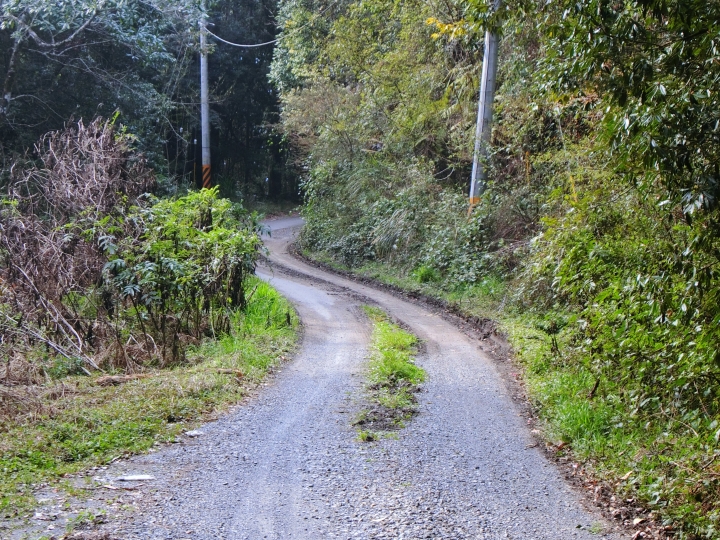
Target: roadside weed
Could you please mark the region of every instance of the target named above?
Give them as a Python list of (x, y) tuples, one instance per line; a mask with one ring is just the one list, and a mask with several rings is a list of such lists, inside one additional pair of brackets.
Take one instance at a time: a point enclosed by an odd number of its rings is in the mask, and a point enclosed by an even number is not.
[[(50, 394), (43, 403), (42, 414), (15, 422), (5, 419), (0, 424), (0, 514), (12, 516), (28, 510), (35, 504), (33, 486), (42, 482), (55, 482), (64, 475), (74, 473), (92, 466), (106, 464), (116, 458), (146, 451), (157, 442), (171, 442), (180, 434), (238, 401), (290, 352), (295, 343), (298, 318), (289, 303), (268, 285), (256, 278), (251, 278), (248, 290), (253, 291), (245, 312), (234, 312), (230, 333), (190, 348), (186, 366), (145, 372), (143, 377), (115, 386), (100, 386), (96, 377), (73, 376), (47, 383), (49, 391), (61, 383), (63, 395)], [(72, 486), (63, 480), (58, 486), (72, 492)]]
[(101, 523), (105, 522), (106, 513), (103, 509), (96, 512), (89, 510), (82, 510), (73, 518), (69, 520), (66, 526), (66, 531), (69, 533), (79, 529), (88, 528)]

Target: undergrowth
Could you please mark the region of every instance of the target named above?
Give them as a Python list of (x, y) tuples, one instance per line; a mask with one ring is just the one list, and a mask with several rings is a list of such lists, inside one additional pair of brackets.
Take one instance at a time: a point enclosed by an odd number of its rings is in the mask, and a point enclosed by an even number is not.
[(442, 299), (466, 313), (483, 318), (495, 318), (499, 309), (503, 310), (507, 302), (507, 282), (500, 277), (492, 275), (484, 276), (476, 283), (455, 283), (445, 280), (423, 280), (423, 274), (408, 267), (399, 267), (376, 261), (367, 261), (359, 266), (351, 267), (340, 262), (327, 252), (302, 249), (303, 255), (336, 270), (371, 279), (415, 293)]
[(248, 298), (245, 310), (233, 312), (231, 331), (215, 340), (205, 342), (189, 350), (187, 363), (181, 367), (148, 371), (141, 377), (116, 386), (100, 386), (98, 376), (69, 376), (59, 380), (49, 380), (41, 389), (42, 402), (34, 415), (3, 420), (0, 432), (0, 514), (10, 517), (28, 511), (35, 503), (33, 489), (41, 483), (57, 483), (61, 477), (97, 465), (106, 464), (118, 457), (147, 451), (156, 442), (165, 443), (174, 441), (179, 434), (242, 399), (293, 348), (299, 319), (290, 304), (271, 287), (256, 278), (249, 278)]
[(426, 377), (426, 371), (415, 364), (414, 357), (417, 351), (417, 338), (390, 321), (385, 313), (377, 307), (363, 306), (366, 313), (373, 323), (373, 332), (371, 340), (371, 353), (368, 369), (367, 398), (369, 405), (358, 414), (355, 424), (358, 428), (358, 439), (368, 442), (387, 435), (401, 428), (417, 412), (417, 399), (415, 394)]

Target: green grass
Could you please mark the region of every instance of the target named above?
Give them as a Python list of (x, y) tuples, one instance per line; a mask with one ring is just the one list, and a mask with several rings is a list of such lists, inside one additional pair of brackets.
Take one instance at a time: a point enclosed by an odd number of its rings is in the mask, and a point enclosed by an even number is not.
[[(417, 349), (417, 338), (390, 321), (383, 311), (375, 307), (363, 306), (366, 313), (373, 323), (373, 331), (371, 341), (371, 351), (368, 368), (367, 398), (371, 408), (362, 410), (354, 423), (364, 427), (358, 430), (358, 438), (363, 441), (370, 441), (389, 436), (393, 429), (402, 428), (407, 420), (415, 413), (417, 400), (414, 395), (418, 387), (426, 378), (426, 371), (415, 364), (414, 359)], [(364, 429), (370, 426), (374, 429)]]
[(372, 350), (369, 371), (369, 379), (371, 384), (389, 390), (403, 383), (414, 385), (422, 383), (425, 379), (426, 375), (425, 371), (414, 363), (414, 356), (416, 352), (417, 338), (388, 320), (387, 316), (379, 308), (364, 306), (365, 311), (374, 323), (374, 329), (371, 344)]
[(78, 529), (84, 529), (103, 523), (106, 519), (106, 512), (103, 510), (96, 511), (86, 510), (82, 510), (73, 518), (66, 524), (66, 532), (71, 533)]
[(720, 517), (713, 507), (720, 494), (720, 450), (714, 434), (716, 427), (703, 425), (699, 418), (683, 418), (668, 404), (666, 413), (649, 416), (633, 413), (624, 389), (603, 378), (599, 383), (597, 395), (590, 397), (597, 380), (573, 345), (571, 331), (561, 332), (558, 338), (561, 354), (553, 354), (547, 337), (531, 330), (528, 317), (504, 318), (503, 326), (523, 366), (530, 396), (541, 420), (545, 438), (556, 444), (564, 443), (574, 459), (583, 463), (594, 476), (613, 486), (620, 497), (634, 499), (650, 511), (653, 517), (674, 529), (678, 539), (720, 538), (720, 531), (717, 527)]
[(372, 261), (355, 268), (351, 268), (338, 262), (329, 253), (303, 251), (304, 255), (337, 270), (350, 273), (409, 291), (444, 300), (461, 311), (482, 318), (497, 318), (498, 311), (503, 309), (507, 284), (499, 277), (488, 275), (479, 282), (471, 284), (449, 284), (438, 276), (436, 271), (422, 266), (413, 270), (397, 267), (381, 262)]
[(446, 285), (425, 268), (408, 271), (387, 264), (371, 263), (351, 269), (336, 262), (327, 253), (306, 253), (305, 255), (338, 269), (446, 301), (467, 315), (494, 320), (510, 342), (529, 396), (539, 421), (538, 427), (546, 440), (562, 448), (560, 452), (581, 463), (589, 475), (613, 486), (618, 498), (629, 499), (651, 512), (651, 517), (672, 528), (677, 538), (692, 540), (720, 538), (720, 515), (716, 502), (720, 497), (720, 418), (713, 419), (674, 410), (672, 403), (665, 403), (660, 414), (647, 415), (636, 412), (626, 389), (606, 379), (598, 381), (590, 368), (591, 360), (576, 341), (573, 324), (562, 325), (556, 335), (557, 351), (553, 347), (553, 337), (548, 330), (548, 321), (563, 316), (556, 313), (523, 313), (503, 301), (507, 284), (491, 276), (473, 286)]
[[(186, 430), (237, 402), (275, 365), (292, 349), (296, 341), (298, 318), (290, 304), (268, 285), (254, 278), (249, 284), (249, 290), (255, 290), (244, 313), (236, 313), (233, 333), (202, 344), (189, 353), (188, 366), (150, 372), (148, 378), (138, 379), (118, 386), (104, 387), (95, 384), (96, 377), (67, 377), (61, 381), (66, 389), (65, 395), (42, 403), (41, 412), (20, 422), (4, 421), (0, 435), (0, 513), (10, 517), (26, 511), (34, 506), (33, 486), (43, 482), (57, 482), (64, 475), (109, 462), (117, 457), (147, 451), (156, 442), (169, 442)], [(220, 373), (219, 370), (241, 371), (243, 376), (239, 381), (233, 373)]]

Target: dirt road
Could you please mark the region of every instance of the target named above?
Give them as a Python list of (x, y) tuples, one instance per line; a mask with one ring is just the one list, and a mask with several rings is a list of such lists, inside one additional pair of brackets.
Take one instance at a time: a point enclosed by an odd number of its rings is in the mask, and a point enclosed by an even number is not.
[[(143, 472), (156, 478), (144, 496), (143, 510), (122, 523), (108, 524), (118, 538), (169, 539), (319, 539), (323, 538), (464, 539), (574, 539), (621, 538), (566, 485), (556, 467), (548, 462), (532, 437), (493, 361), (480, 350), (478, 341), (433, 311), (309, 266), (288, 255), (287, 246), (299, 221), (295, 217), (272, 221), (273, 236), (267, 240), (271, 263), (258, 271), (296, 305), (305, 329), (299, 354), (251, 402), (226, 417), (203, 428), (201, 436), (120, 465), (116, 472)], [(361, 390), (370, 326), (360, 306), (368, 301), (379, 305), (423, 340), (425, 347), (418, 360), (429, 375), (420, 398), (420, 414), (395, 438), (373, 443), (360, 443), (351, 424)]]

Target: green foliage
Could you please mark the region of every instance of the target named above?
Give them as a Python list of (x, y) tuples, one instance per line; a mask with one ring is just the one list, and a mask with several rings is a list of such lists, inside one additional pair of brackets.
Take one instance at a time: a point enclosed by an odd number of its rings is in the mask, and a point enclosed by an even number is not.
[(160, 163), (162, 136), (157, 117), (175, 110), (169, 89), (175, 86), (186, 68), (184, 49), (199, 15), (198, 4), (189, 0), (174, 2), (155, 0), (147, 2), (116, 0), (103, 1), (71, 0), (59, 2), (44, 0), (13, 0), (0, 6), (0, 49), (7, 51), (3, 56), (5, 75), (2, 85), (3, 98), (0, 102), (0, 131), (3, 141), (3, 152), (23, 154), (43, 132), (60, 128), (73, 117), (89, 120), (100, 114), (110, 118), (115, 110), (122, 112), (122, 120), (138, 138), (138, 142), (147, 152), (147, 156), (155, 165)]
[[(0, 152), (0, 185), (4, 182), (14, 161), (31, 152), (34, 144), (44, 132), (60, 129), (68, 122), (100, 116), (111, 118), (133, 136), (133, 147), (140, 149), (158, 174), (160, 187), (168, 194), (178, 194), (189, 185), (199, 185), (200, 168), (199, 87), (198, 71), (200, 3), (196, 0), (13, 0), (0, 3)], [(221, 185), (221, 195), (237, 199), (297, 197), (297, 185), (282, 137), (271, 129), (279, 114), (279, 101), (267, 78), (273, 53), (272, 45), (238, 52), (237, 48), (211, 41), (210, 68), (212, 147), (214, 185)], [(208, 1), (207, 15), (215, 33), (234, 43), (265, 43), (274, 41), (276, 2), (272, 0), (239, 3), (228, 0)]]
[[(63, 475), (110, 462), (118, 456), (147, 451), (156, 442), (169, 442), (214, 412), (224, 409), (241, 399), (294, 346), (299, 320), (291, 305), (271, 287), (252, 276), (248, 283), (254, 293), (248, 295), (245, 313), (238, 311), (233, 312), (231, 330), (218, 340), (208, 340), (190, 350), (191, 365), (170, 370), (155, 370), (147, 376), (118, 386), (104, 387), (96, 384), (97, 377), (72, 377), (64, 379), (62, 387), (52, 382), (46, 389), (45, 401), (39, 404), (40, 414), (12, 418), (0, 417), (0, 514), (17, 515), (32, 507), (35, 501), (29, 486), (41, 482), (57, 482)], [(242, 379), (218, 371), (242, 374)], [(53, 394), (60, 387), (64, 391)]]
[[(118, 136), (110, 123), (98, 120), (87, 126), (82, 125), (46, 136), (41, 145), (48, 148), (40, 155), (46, 167), (17, 172), (11, 185), (11, 196), (0, 208), (0, 245), (5, 255), (0, 265), (0, 281), (5, 292), (0, 310), (0, 348), (35, 364), (39, 342), (46, 346), (51, 362), (39, 361), (56, 375), (68, 370), (60, 364), (50, 367), (56, 355), (71, 363), (81, 358), (89, 371), (105, 368), (135, 371), (142, 363), (159, 362), (164, 365), (182, 361), (187, 344), (208, 335), (217, 336), (228, 332), (233, 311), (246, 307), (245, 283), (252, 274), (260, 244), (256, 214), (248, 215), (241, 207), (218, 197), (218, 189), (205, 190), (174, 199), (157, 199), (145, 193), (155, 185), (153, 175), (127, 146), (127, 136)], [(25, 374), (35, 370), (18, 368), (17, 376), (25, 382)]]
[(80, 358), (68, 358), (60, 356), (53, 359), (52, 364), (45, 371), (52, 379), (62, 379), (69, 376), (78, 375), (83, 375), (85, 372), (85, 361)]
[[(561, 2), (549, 11), (544, 21), (547, 40), (547, 54), (544, 60), (547, 76), (545, 83), (561, 91), (590, 89), (599, 93), (600, 99), (617, 107), (610, 109), (607, 120), (614, 146), (625, 166), (633, 170), (660, 171), (663, 179), (675, 195), (682, 196), (686, 212), (715, 208), (718, 188), (716, 166), (720, 144), (716, 129), (720, 118), (717, 93), (720, 89), (717, 38), (720, 27), (720, 9), (716, 4), (699, 1), (678, 1), (639, 0), (612, 5), (596, 0), (584, 0), (579, 2)], [(633, 165), (629, 160), (640, 160)]]
[(365, 310), (374, 322), (374, 329), (372, 341), (373, 353), (371, 357), (369, 372), (369, 379), (372, 384), (383, 387), (391, 387), (406, 384), (415, 385), (421, 383), (425, 380), (425, 371), (414, 363), (412, 359), (415, 353), (416, 337), (400, 328), (387, 320), (387, 316), (380, 310), (369, 307)]
[(227, 199), (218, 199), (218, 188), (198, 191), (177, 199), (155, 200), (148, 208), (139, 208), (125, 220), (132, 225), (136, 233), (115, 243), (113, 237), (105, 236), (104, 250), (110, 256), (104, 270), (105, 281), (115, 300), (119, 316), (125, 313), (133, 318), (138, 327), (160, 339), (163, 361), (180, 359), (181, 352), (180, 335), (187, 334), (199, 338), (206, 334), (214, 335), (229, 332), (231, 310), (245, 307), (245, 281), (253, 272), (260, 241), (255, 231), (244, 229), (238, 218), (237, 210)]
[[(641, 0), (613, 3), (596, 0), (504, 3), (498, 12), (487, 1), (421, 5), (376, 0), (342, 3), (326, 14), (314, 4), (283, 3), (286, 22), (314, 19), (306, 32), (280, 34), (285, 48), (274, 64), (282, 92), (285, 133), (307, 165), (304, 249), (330, 257), (331, 262), (412, 290), (438, 295), (476, 316), (488, 316), (490, 307), (503, 308), (505, 315), (530, 312), (520, 326), (543, 346), (526, 355), (528, 378), (551, 437), (558, 437), (595, 468), (676, 527), (679, 538), (717, 537), (720, 496), (717, 481), (720, 323), (718, 168), (719, 76), (717, 5), (700, 2)], [(479, 65), (478, 44), (486, 26), (502, 32), (499, 83), (489, 161), (490, 183), (480, 203), (469, 212), (464, 194), (469, 167)], [(530, 341), (515, 332), (513, 341), (524, 346)]]
[[(443, 188), (452, 187), (468, 168), (468, 137), (472, 130), (473, 79), (467, 75), (471, 70), (466, 53), (455, 56), (430, 39), (431, 28), (424, 21), (442, 7), (420, 3), (396, 3), (378, 0), (371, 2), (352, 2), (337, 4), (323, 17), (316, 15), (303, 31), (293, 32), (308, 22), (308, 6), (297, 2), (284, 2), (280, 7), (286, 21), (273, 67), (276, 81), (282, 91), (284, 129), (295, 149), (308, 157), (308, 174), (303, 183), (309, 225), (303, 237), (305, 245), (329, 251), (351, 267), (372, 259), (405, 261), (408, 253), (425, 244), (428, 220), (437, 213), (432, 208), (441, 201), (450, 207), (452, 196), (442, 196)], [(455, 70), (463, 75), (449, 89), (445, 81)], [(464, 208), (450, 219), (459, 222)]]
[(416, 413), (417, 401), (415, 394), (419, 384), (425, 381), (426, 371), (415, 364), (414, 359), (416, 353), (417, 338), (390, 321), (386, 313), (377, 307), (363, 306), (366, 313), (373, 323), (370, 360), (368, 368), (368, 379), (367, 392), (368, 408), (360, 411), (353, 425), (362, 426), (358, 431), (358, 439), (368, 442), (391, 435), (393, 431), (403, 427), (408, 420)]
[(413, 271), (412, 275), (419, 283), (423, 283), (434, 282), (440, 281), (441, 277), (437, 270), (431, 267), (421, 265)]
[(570, 209), (573, 214), (548, 217), (544, 238), (547, 242), (546, 261), (562, 252), (562, 259), (552, 272), (555, 293), (579, 307), (584, 323), (583, 334), (590, 344), (587, 351), (600, 371), (613, 373), (626, 388), (626, 398), (632, 411), (676, 411), (680, 415), (694, 410), (712, 418), (718, 414), (717, 369), (717, 300), (720, 293), (718, 282), (717, 205), (718, 117), (717, 6), (701, 2), (627, 2), (613, 6), (590, 0), (559, 6), (544, 16), (548, 52), (543, 60), (542, 83), (562, 93), (598, 94), (598, 107), (608, 105), (603, 121), (617, 171), (639, 185), (639, 189), (621, 194), (609, 184), (598, 184)]
[(687, 411), (681, 414), (669, 407), (654, 414), (631, 410), (624, 396), (627, 382), (618, 383), (611, 377), (621, 369), (607, 370), (610, 377), (597, 379), (597, 373), (576, 341), (574, 328), (568, 327), (559, 334), (561, 357), (552, 352), (550, 342), (532, 328), (535, 324), (530, 316), (504, 320), (504, 327), (526, 369), (526, 378), (534, 404), (545, 424), (546, 436), (556, 444), (563, 442), (595, 475), (615, 483), (620, 494), (635, 497), (642, 501), (667, 523), (672, 523), (678, 538), (714, 538), (717, 516), (714, 503), (717, 499), (717, 483), (712, 476), (717, 455), (716, 424), (704, 415)]

